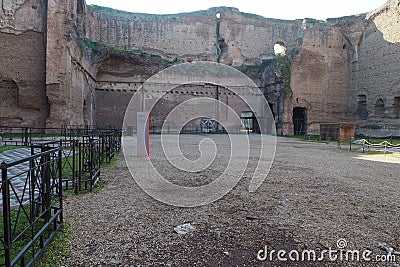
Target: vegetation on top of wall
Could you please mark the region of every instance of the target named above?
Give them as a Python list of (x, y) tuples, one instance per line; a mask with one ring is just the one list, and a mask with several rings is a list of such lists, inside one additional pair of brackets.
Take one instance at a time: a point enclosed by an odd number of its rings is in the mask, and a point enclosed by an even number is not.
[(216, 49), (216, 62), (220, 63), (220, 60), (222, 52), (220, 46), (220, 38), (221, 40), (220, 33), (220, 18), (216, 18), (216, 41), (215, 45)]
[(291, 61), (290, 61), (288, 56), (279, 54), (276, 55), (277, 65), (277, 72), (280, 77), (281, 78), (284, 85), (283, 91), (286, 95), (287, 94), (293, 91), (292, 90), (290, 86), (290, 73)]
[(293, 60), (298, 53), (300, 52), (299, 50), (295, 48), (285, 55), (279, 54), (276, 55), (277, 65), (277, 72), (280, 76), (284, 84), (283, 92), (286, 94), (291, 93), (292, 91), (290, 84), (291, 69), (291, 65)]
[(96, 5), (91, 4), (93, 5), (88, 5), (89, 10), (91, 8), (93, 8), (95, 10), (106, 13), (115, 14), (119, 16), (129, 16), (134, 13), (132, 13), (127, 11), (112, 8), (108, 7), (100, 6)]
[(88, 39), (84, 38), (83, 39), (79, 39), (80, 43), (79, 42), (82, 53), (84, 51), (84, 47), (89, 48), (95, 55), (99, 53), (101, 50), (101, 44), (98, 42), (94, 42)]
[(286, 94), (293, 92), (290, 86), (291, 66), (293, 60), (300, 51), (297, 49), (293, 49), (287, 54), (278, 54), (273, 57), (266, 59), (262, 60), (259, 64), (249, 65), (244, 64), (236, 68), (241, 71), (247, 75), (254, 76), (258, 76), (262, 75), (267, 67), (271, 66), (274, 70), (280, 80), (283, 84), (283, 93)]
[(262, 71), (264, 71), (265, 68), (270, 65), (276, 63), (276, 58), (268, 58), (270, 59), (265, 59), (260, 62), (260, 63), (253, 65), (248, 65), (244, 64), (237, 68), (241, 71), (244, 72)]
[(326, 21), (314, 19), (312, 18), (305, 18), (304, 21), (305, 22), (309, 24), (326, 24)]
[(109, 51), (129, 56), (127, 55), (137, 54), (144, 57), (144, 56), (148, 56), (152, 58), (161, 60), (164, 64), (170, 65), (174, 65), (178, 62), (168, 60), (163, 58), (160, 55), (152, 54), (145, 52), (139, 49), (131, 50), (126, 50), (119, 47), (105, 44), (101, 42), (93, 41), (89, 39), (85, 38), (81, 38), (77, 30), (76, 31), (77, 38), (81, 50), (83, 54), (87, 48), (88, 49), (95, 55), (99, 54), (103, 51)]

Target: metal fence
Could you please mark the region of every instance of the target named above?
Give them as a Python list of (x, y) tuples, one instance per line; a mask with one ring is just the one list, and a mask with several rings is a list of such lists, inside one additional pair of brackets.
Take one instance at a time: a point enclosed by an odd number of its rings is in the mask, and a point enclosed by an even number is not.
[(5, 162), (0, 165), (2, 178), (1, 192), (2, 218), (0, 228), (0, 239), (3, 245), (0, 249), (0, 266), (32, 266), (53, 238), (63, 225), (63, 216), (62, 197), (63, 191), (72, 190), (76, 193), (84, 191), (92, 191), (99, 179), (102, 163), (110, 163), (117, 151), (121, 150), (121, 142), (122, 132), (113, 130), (105, 131), (79, 131), (75, 129), (62, 132), (53, 131), (54, 137), (49, 138), (49, 130), (43, 138), (33, 133), (30, 128), (12, 128), (12, 142), (7, 145), (30, 146), (30, 157), (29, 150), (26, 158), (12, 162)]
[[(0, 135), (2, 143), (0, 145), (9, 146), (29, 146), (33, 144), (38, 143), (54, 141), (62, 141), (66, 145), (73, 140), (80, 138), (86, 135), (90, 135), (97, 136), (102, 132), (90, 127), (80, 128), (52, 128), (18, 127), (0, 127)], [(111, 129), (108, 131), (116, 131), (115, 129)]]
[(42, 146), (41, 152), (29, 157), (10, 163), (2, 163), (0, 166), (2, 177), (1, 191), (2, 195), (2, 210), (1, 241), (3, 246), (0, 251), (2, 255), (0, 265), (5, 266), (31, 266), (43, 252), (45, 248), (61, 228), (63, 224), (61, 163), (62, 151), (61, 147), (53, 148)]
[(345, 142), (339, 142), (337, 146), (341, 149), (347, 149), (351, 151), (358, 151), (364, 153), (367, 151), (371, 151), (386, 154), (394, 154), (392, 153), (399, 154), (400, 152), (400, 144), (395, 144), (391, 138), (387, 140), (384, 140), (380, 142), (376, 140), (375, 139), (375, 144), (372, 140), (362, 139), (354, 140), (354, 138), (351, 138), (351, 139)]

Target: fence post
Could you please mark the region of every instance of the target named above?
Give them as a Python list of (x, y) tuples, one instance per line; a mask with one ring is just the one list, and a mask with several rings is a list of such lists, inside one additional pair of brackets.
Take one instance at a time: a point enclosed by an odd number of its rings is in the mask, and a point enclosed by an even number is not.
[(61, 146), (60, 149), (58, 153), (58, 159), (57, 163), (58, 167), (58, 181), (59, 185), (58, 190), (58, 197), (60, 201), (60, 208), (61, 212), (60, 214), (60, 218), (61, 224), (63, 221), (63, 191), (62, 178), (63, 180), (62, 173), (62, 161), (63, 151)]
[(73, 140), (71, 141), (72, 147), (72, 181), (74, 189), (74, 192), (77, 193), (77, 183), (76, 166), (76, 160), (77, 156), (76, 153), (76, 149), (78, 142), (78, 140)]
[[(82, 159), (83, 147), (81, 142), (78, 142), (78, 171), (77, 169), (78, 175), (77, 180), (77, 184), (76, 188), (75, 193), (77, 193), (79, 192), (81, 188), (81, 183), (82, 167)], [(84, 140), (81, 141), (84, 142)]]
[(10, 196), (9, 183), (7, 175), (7, 166), (5, 162), (4, 161), (1, 165), (2, 179), (2, 189), (3, 211), (3, 228), (4, 238), (5, 260), (5, 266), (11, 266), (11, 225), (10, 202)]
[[(50, 168), (51, 158), (49, 154), (41, 156), (42, 172), (42, 190), (43, 194), (42, 201), (42, 211), (46, 213), (44, 213), (44, 218), (45, 222), (49, 222), (51, 215), (50, 217), (49, 211), (50, 213), (51, 199), (51, 193)], [(41, 151), (44, 152), (50, 149), (47, 147), (42, 147)]]
[(352, 137), (349, 138), (350, 148), (350, 152), (352, 152)]
[(101, 163), (104, 163), (105, 147), (105, 137), (104, 133), (101, 133), (100, 137), (101, 143), (101, 150), (100, 155), (101, 153), (100, 159), (101, 157)]
[(92, 191), (93, 185), (93, 179), (94, 171), (93, 173), (94, 153), (94, 143), (95, 143), (94, 139), (91, 138), (93, 137), (89, 137), (89, 158), (88, 163), (90, 178), (90, 186), (89, 191)]

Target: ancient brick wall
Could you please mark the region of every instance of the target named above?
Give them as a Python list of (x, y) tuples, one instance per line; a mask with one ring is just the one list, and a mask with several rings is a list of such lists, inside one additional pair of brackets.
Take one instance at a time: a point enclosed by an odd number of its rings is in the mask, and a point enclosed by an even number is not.
[(293, 134), (291, 127), (293, 120), (292, 116), (294, 108), (302, 108), (306, 109), (308, 125), (307, 132), (319, 133), (319, 123), (330, 122), (347, 121), (348, 101), (350, 93), (350, 76), (349, 55), (345, 37), (341, 31), (340, 25), (334, 26), (324, 22), (316, 22), (314, 23), (304, 23), (305, 32), (302, 47), (299, 53), (294, 59), (291, 68), (291, 87), (292, 91), (288, 94), (291, 99), (285, 107), (284, 123), (286, 126), (283, 133), (289, 134)]
[[(208, 10), (189, 13), (163, 16), (123, 12), (101, 7), (87, 7), (84, 0), (51, 1), (33, 0), (1, 0), (0, 19), (0, 89), (2, 97), (0, 104), (1, 125), (27, 125), (57, 127), (68, 125), (95, 125), (100, 118), (102, 127), (120, 120), (126, 100), (136, 87), (152, 75), (171, 65), (171, 60), (176, 63), (202, 60), (215, 61), (234, 66), (247, 72), (263, 92), (279, 121), (280, 133), (294, 134), (294, 109), (306, 115), (307, 132), (318, 132), (318, 123), (349, 121), (364, 124), (399, 124), (400, 110), (399, 45), (400, 41), (399, 26), (400, 9), (398, 0), (389, 0), (386, 5), (370, 14), (333, 19), (322, 22), (311, 20), (285, 21), (241, 13), (235, 8), (213, 8)], [(277, 42), (284, 45), (291, 63), (289, 77), (284, 77), (274, 54), (274, 46)], [(113, 112), (117, 113), (118, 119), (113, 121)], [(290, 87), (284, 81), (290, 81)]]
[(0, 124), (4, 126), (22, 126), (20, 125), (44, 126), (48, 113), (49, 108), (44, 90), (45, 80), (45, 52), (44, 23), (43, 19), (45, 14), (44, 1), (38, 0), (17, 1), (0, 1), (1, 8), (0, 9)]
[(400, 1), (396, 0), (389, 0), (386, 5), (372, 13), (367, 18), (366, 27), (358, 47), (358, 55), (352, 64), (352, 83), (350, 103), (350, 110), (352, 118), (361, 125), (374, 124), (399, 124), (400, 75), (398, 75), (400, 71), (400, 29)]
[[(130, 13), (104, 8), (88, 6), (88, 13), (84, 24), (86, 37), (92, 40), (101, 42), (128, 50), (139, 49), (151, 53), (157, 54), (169, 59), (182, 58), (186, 61), (199, 60), (216, 61), (216, 44), (223, 46), (221, 59), (224, 63), (236, 65), (257, 63), (263, 58), (274, 56), (273, 48), (276, 42), (281, 41), (290, 49), (296, 47), (301, 29), (301, 21), (288, 21), (264, 18), (259, 16), (241, 13), (236, 8), (213, 8), (208, 10), (174, 15), (155, 15)], [(216, 17), (216, 13), (220, 13), (219, 23)], [(217, 33), (219, 36), (217, 42)]]
[(50, 113), (45, 126), (50, 127), (75, 126), (86, 126), (95, 124), (95, 95), (94, 91), (95, 85), (94, 73), (96, 73), (94, 64), (83, 54), (82, 44), (77, 31), (78, 23), (78, 18), (84, 16), (86, 7), (83, 0), (76, 1), (49, 1), (48, 4), (46, 66), (46, 93), (50, 106)]

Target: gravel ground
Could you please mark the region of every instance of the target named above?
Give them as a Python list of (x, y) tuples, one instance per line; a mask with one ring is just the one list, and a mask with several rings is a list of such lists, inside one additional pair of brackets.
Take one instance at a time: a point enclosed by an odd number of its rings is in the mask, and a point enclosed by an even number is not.
[[(348, 245), (342, 250), (372, 250), (371, 259), (386, 253), (378, 247), (381, 242), (400, 251), (400, 218), (399, 181), (400, 159), (384, 162), (373, 160), (384, 156), (365, 155), (339, 150), (333, 145), (300, 141), (286, 138), (278, 138), (276, 154), (270, 173), (260, 188), (251, 194), (247, 190), (256, 156), (250, 158), (250, 166), (237, 186), (226, 196), (212, 204), (195, 208), (182, 208), (166, 205), (150, 197), (137, 186), (129, 172), (122, 155), (115, 166), (103, 170), (101, 178), (110, 182), (100, 192), (70, 196), (65, 200), (65, 218), (71, 225), (73, 236), (69, 241), (70, 255), (64, 259), (63, 266), (258, 266), (398, 266), (394, 263), (362, 262), (341, 260), (316, 262), (302, 261), (278, 261), (275, 253), (272, 260), (259, 261), (256, 254), (265, 247), (269, 250), (299, 251), (300, 255), (304, 249), (313, 250), (319, 253), (330, 248), (337, 249), (337, 241), (344, 238)], [(188, 186), (201, 185), (205, 181), (210, 182), (227, 161), (225, 153), (218, 153), (218, 164), (211, 165), (215, 172), (206, 171), (189, 176), (182, 176), (179, 172), (174, 175), (174, 170), (160, 154), (160, 137), (152, 136), (152, 158), (157, 168), (168, 176), (171, 181)], [(178, 235), (172, 228), (187, 222), (192, 223), (196, 230), (184, 235)], [(199, 136), (185, 137), (183, 141), (190, 145), (198, 141)], [(183, 154), (188, 153), (190, 146), (183, 145)], [(253, 142), (252, 152), (256, 147), (257, 142)], [(400, 254), (396, 263), (400, 264)]]

